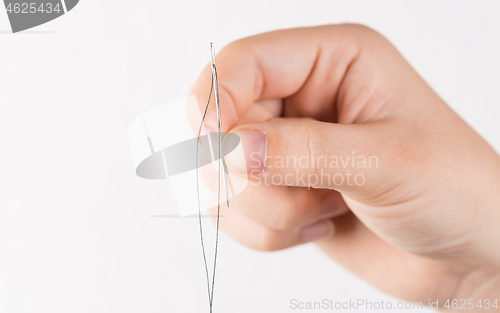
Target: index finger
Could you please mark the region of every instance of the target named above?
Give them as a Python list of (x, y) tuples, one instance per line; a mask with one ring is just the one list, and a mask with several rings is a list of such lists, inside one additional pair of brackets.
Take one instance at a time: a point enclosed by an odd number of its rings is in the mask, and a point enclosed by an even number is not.
[[(307, 81), (313, 79), (317, 84), (322, 78), (328, 81), (328, 97), (333, 98), (342, 80), (343, 73), (355, 56), (355, 45), (345, 44), (353, 41), (347, 40), (346, 25), (330, 25), (326, 26), (282, 30), (265, 33), (241, 39), (231, 43), (222, 49), (216, 58), (220, 105), (223, 131), (227, 131), (238, 124), (238, 120), (253, 103), (259, 100), (287, 98), (299, 92), (306, 85)], [(198, 78), (190, 93), (195, 95), (203, 113), (209, 96), (212, 77), (211, 65), (207, 65)], [(205, 125), (217, 130), (217, 117), (214, 97), (212, 99), (205, 120)], [(331, 55), (348, 56), (344, 57), (329, 58)], [(333, 72), (333, 77), (323, 77), (328, 75)]]

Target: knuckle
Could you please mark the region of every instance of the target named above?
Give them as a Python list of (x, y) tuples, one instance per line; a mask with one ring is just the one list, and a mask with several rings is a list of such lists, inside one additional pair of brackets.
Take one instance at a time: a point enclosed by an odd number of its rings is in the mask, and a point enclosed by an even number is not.
[(307, 192), (307, 189), (301, 189), (294, 190), (294, 196), (289, 198), (291, 199), (275, 209), (275, 218), (272, 228), (282, 231), (286, 231), (295, 229), (303, 224), (314, 216), (315, 216), (316, 210), (311, 207), (311, 203), (314, 203), (314, 199), (311, 198), (311, 194)]
[(263, 227), (257, 244), (257, 250), (264, 251), (269, 251), (267, 252), (275, 251), (283, 249), (282, 245), (281, 244), (280, 237), (277, 231), (266, 227)]
[(381, 36), (379, 32), (368, 26), (363, 24), (348, 23), (346, 24), (342, 24), (345, 28), (351, 31), (361, 35), (369, 36), (373, 36), (378, 37), (376, 36)]
[(350, 27), (356, 31), (368, 34), (373, 34), (377, 33), (374, 29), (366, 25), (362, 24), (349, 24)]
[(318, 199), (318, 195), (310, 192), (306, 189), (301, 189), (296, 195), (294, 198), (294, 208), (296, 217), (296, 221), (300, 221), (300, 225), (295, 225), (295, 227), (305, 225), (306, 221), (310, 221), (313, 217), (315, 219), (321, 209), (320, 203)]
[(377, 50), (387, 48), (388, 45), (391, 45), (387, 39), (381, 34), (377, 31), (365, 25), (359, 24), (344, 24), (341, 26), (345, 27), (346, 32), (353, 36), (361, 44), (358, 44), (358, 48), (361, 48), (365, 51), (370, 51), (373, 49)]
[(281, 230), (289, 230), (295, 227), (295, 222), (297, 219), (297, 212), (294, 210), (292, 205), (288, 205), (278, 209), (277, 208), (276, 219), (274, 225), (272, 225), (274, 229)]
[(301, 125), (299, 130), (301, 134), (304, 134), (304, 138), (305, 156), (309, 162), (308, 161), (307, 168), (304, 172), (313, 175), (317, 174), (318, 169), (317, 166), (317, 162), (311, 162), (315, 156), (325, 156), (325, 150), (324, 141), (321, 133), (316, 123), (312, 121), (304, 121)]

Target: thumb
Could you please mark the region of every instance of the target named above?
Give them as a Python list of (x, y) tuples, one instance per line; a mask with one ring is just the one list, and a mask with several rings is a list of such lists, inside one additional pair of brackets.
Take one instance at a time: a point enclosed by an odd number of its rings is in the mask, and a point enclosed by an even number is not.
[(240, 136), (244, 152), (227, 154), (226, 159), (227, 166), (234, 172), (248, 174), (249, 179), (257, 183), (303, 187), (326, 188), (333, 189), (352, 195), (383, 186), (387, 188), (392, 178), (388, 176), (391, 170), (383, 167), (398, 164), (390, 159), (394, 154), (387, 150), (387, 145), (391, 145), (388, 136), (391, 132), (379, 123), (374, 123), (351, 125), (328, 123), (305, 119), (278, 118), (268, 121), (243, 124), (239, 125), (231, 131)]

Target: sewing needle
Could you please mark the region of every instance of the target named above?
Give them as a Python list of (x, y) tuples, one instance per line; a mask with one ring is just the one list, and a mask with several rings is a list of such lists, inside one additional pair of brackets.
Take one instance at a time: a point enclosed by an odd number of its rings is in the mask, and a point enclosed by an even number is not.
[[(218, 135), (219, 145), (218, 143), (220, 161), (222, 161), (224, 182), (227, 208), (229, 206), (229, 195), (227, 177), (227, 169), (223, 153), (222, 152), (222, 128), (220, 108), (218, 88), (218, 84), (216, 67), (215, 56), (215, 49), (213, 43), (210, 43), (211, 53), (211, 60), (214, 89), (216, 104), (218, 123)], [(219, 168), (220, 171), (220, 165)]]

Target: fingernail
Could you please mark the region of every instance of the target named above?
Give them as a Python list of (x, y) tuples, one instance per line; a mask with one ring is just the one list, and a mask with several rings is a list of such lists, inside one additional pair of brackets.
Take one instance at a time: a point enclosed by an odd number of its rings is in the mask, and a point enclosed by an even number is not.
[(330, 221), (320, 221), (302, 228), (301, 233), (301, 238), (302, 242), (308, 242), (316, 240), (320, 238), (324, 237), (333, 232), (333, 223)]
[(343, 212), (345, 205), (341, 196), (339, 195), (331, 195), (326, 197), (321, 208), (321, 212), (319, 218), (322, 219), (331, 218), (336, 216)]
[(246, 173), (260, 172), (265, 168), (264, 159), (265, 161), (266, 140), (265, 135), (261, 132), (253, 130), (240, 130), (234, 133), (239, 136), (243, 149), (235, 149), (234, 152), (227, 155), (225, 160), (229, 167), (239, 172)]

